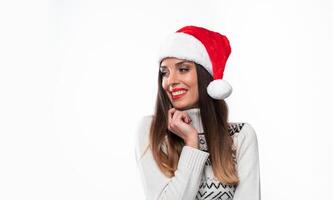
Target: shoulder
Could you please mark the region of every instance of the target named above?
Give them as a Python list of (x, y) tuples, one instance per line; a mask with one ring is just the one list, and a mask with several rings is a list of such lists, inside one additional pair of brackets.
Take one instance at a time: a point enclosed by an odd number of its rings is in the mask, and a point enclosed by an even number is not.
[(250, 123), (246, 122), (229, 122), (228, 131), (229, 131), (229, 135), (235, 137), (240, 137), (248, 135), (253, 136), (251, 137), (256, 136), (256, 132), (252, 125)]
[(137, 159), (141, 158), (142, 154), (143, 155), (147, 148), (149, 144), (149, 135), (151, 123), (153, 119), (153, 115), (145, 115), (138, 120), (136, 128), (135, 143), (135, 148)]
[(229, 133), (233, 138), (235, 143), (239, 145), (241, 143), (253, 143), (257, 144), (257, 135), (255, 130), (251, 124), (247, 122), (230, 122), (229, 125)]
[(235, 134), (240, 132), (243, 128), (245, 124), (245, 122), (229, 122), (228, 125), (229, 125), (228, 127), (229, 135), (231, 136), (235, 135)]
[(229, 133), (233, 135), (231, 135), (233, 139), (237, 154), (237, 158), (239, 159), (245, 154), (254, 156), (257, 155), (258, 150), (258, 146), (257, 135), (255, 130), (251, 124), (247, 122), (243, 122), (241, 123), (231, 123)]

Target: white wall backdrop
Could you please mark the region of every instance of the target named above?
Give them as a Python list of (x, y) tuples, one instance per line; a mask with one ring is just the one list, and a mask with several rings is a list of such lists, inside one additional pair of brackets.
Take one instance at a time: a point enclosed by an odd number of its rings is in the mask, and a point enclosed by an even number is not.
[(203, 26), (220, 32), (228, 36), (233, 49), (227, 64), (224, 78), (233, 85), (233, 94), (227, 99), (231, 121), (245, 121), (251, 123), (257, 132), (260, 155), (262, 196), (263, 200), (298, 199), (332, 199), (331, 186), (333, 163), (330, 154), (332, 150), (332, 86), (333, 7), (331, 1), (317, 0), (255, 0), (251, 1), (239, 0), (228, 1), (224, 0), (142, 1), (78, 0), (20, 1), (16, 0), (0, 2), (0, 200), (35, 199), (62, 200), (145, 199), (134, 157), (134, 141), (137, 122), (143, 115), (152, 114), (155, 100), (158, 70), (154, 57), (159, 43), (168, 34), (185, 25)]

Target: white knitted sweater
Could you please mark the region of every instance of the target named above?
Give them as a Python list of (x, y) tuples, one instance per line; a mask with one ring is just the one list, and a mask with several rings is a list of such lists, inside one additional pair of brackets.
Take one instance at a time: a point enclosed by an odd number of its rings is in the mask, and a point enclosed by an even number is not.
[(151, 149), (148, 146), (149, 130), (152, 119), (152, 115), (143, 117), (138, 127), (136, 136), (135, 157), (144, 191), (147, 200), (199, 200), (203, 199), (208, 200), (260, 200), (260, 185), (259, 164), (258, 145), (255, 131), (249, 123), (229, 123), (229, 132), (233, 139), (236, 149), (236, 165), (238, 174), (240, 181), (237, 187), (232, 185), (227, 185), (217, 180), (214, 176), (207, 149), (207, 145), (203, 131), (199, 107), (191, 109), (185, 110), (189, 115), (192, 120), (191, 124), (198, 131), (199, 143), (199, 149), (193, 148), (189, 146), (184, 146), (180, 156), (177, 169), (174, 177), (170, 178), (166, 177), (159, 169), (152, 155)]

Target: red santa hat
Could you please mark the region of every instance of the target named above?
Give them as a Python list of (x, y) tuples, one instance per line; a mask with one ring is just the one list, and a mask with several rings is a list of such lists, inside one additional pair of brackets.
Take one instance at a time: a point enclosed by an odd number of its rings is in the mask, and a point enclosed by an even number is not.
[(227, 98), (232, 92), (232, 87), (227, 81), (222, 79), (226, 62), (231, 52), (231, 48), (227, 37), (217, 32), (212, 31), (202, 27), (192, 26), (185, 26), (174, 33), (168, 36), (166, 40), (162, 44), (159, 52), (158, 53), (158, 63), (160, 64), (163, 59), (167, 57), (174, 57), (193, 61), (201, 65), (212, 75), (214, 80), (210, 82), (207, 88), (207, 92), (210, 97), (220, 100)]

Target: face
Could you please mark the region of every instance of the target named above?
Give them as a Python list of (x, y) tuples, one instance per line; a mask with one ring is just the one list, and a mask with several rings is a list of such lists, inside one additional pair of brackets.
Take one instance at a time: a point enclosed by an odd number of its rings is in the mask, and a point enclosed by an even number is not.
[(161, 75), (162, 73), (162, 86), (167, 95), (171, 102), (174, 108), (181, 110), (198, 107), (198, 102), (199, 98), (198, 91), (197, 75), (195, 63), (190, 61), (174, 58), (165, 58), (161, 63), (160, 70)]

